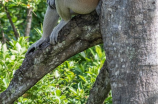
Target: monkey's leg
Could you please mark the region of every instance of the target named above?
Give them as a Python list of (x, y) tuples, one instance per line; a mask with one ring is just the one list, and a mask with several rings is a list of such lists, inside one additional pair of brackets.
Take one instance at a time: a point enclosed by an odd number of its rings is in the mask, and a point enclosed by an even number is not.
[(50, 36), (50, 43), (52, 44), (56, 44), (58, 36), (59, 31), (70, 21), (71, 17), (70, 10), (68, 6), (67, 1), (63, 0), (55, 0), (56, 8), (59, 15), (62, 19), (58, 25), (54, 28)]
[(27, 52), (28, 54), (30, 50), (34, 48), (36, 48), (43, 43), (48, 36), (50, 36), (51, 33), (53, 29), (57, 24), (57, 23), (59, 16), (56, 10), (57, 9), (51, 9), (48, 5), (47, 10), (44, 18), (43, 25), (43, 34), (41, 38), (36, 42), (30, 46)]
[(51, 9), (48, 5), (47, 10), (44, 18), (43, 25), (43, 32), (42, 39), (46, 39), (49, 35), (50, 36), (51, 33), (53, 29), (57, 24), (57, 22), (59, 18), (59, 16), (56, 10), (57, 9)]

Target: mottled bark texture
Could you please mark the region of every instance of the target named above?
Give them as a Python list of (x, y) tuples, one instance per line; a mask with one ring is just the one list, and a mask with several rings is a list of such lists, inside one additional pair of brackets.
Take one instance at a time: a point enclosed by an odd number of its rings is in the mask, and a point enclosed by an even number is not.
[(111, 85), (113, 100), (113, 104), (158, 104), (158, 1), (156, 0), (103, 0), (102, 6), (101, 17), (101, 32), (103, 37), (104, 47), (106, 52), (107, 60), (107, 64), (109, 69)]
[(109, 74), (107, 65), (107, 61), (105, 61), (103, 66), (100, 71), (98, 76), (97, 77), (95, 82), (90, 92), (89, 98), (88, 99), (87, 104), (103, 104), (104, 101), (106, 97), (107, 98), (109, 93), (111, 89), (110, 85)]
[(26, 55), (21, 67), (16, 71), (12, 80), (9, 86), (4, 92), (0, 94), (0, 104), (10, 104), (12, 103), (25, 92), (34, 85), (45, 75), (54, 69), (63, 62), (67, 59), (76, 54), (92, 46), (102, 43), (102, 39), (99, 28), (99, 18), (95, 11), (92, 13), (88, 15), (79, 15), (75, 17), (60, 31), (58, 40), (60, 40), (58, 44), (53, 46), (49, 44), (48, 38), (40, 47), (35, 50), (31, 50), (28, 55)]

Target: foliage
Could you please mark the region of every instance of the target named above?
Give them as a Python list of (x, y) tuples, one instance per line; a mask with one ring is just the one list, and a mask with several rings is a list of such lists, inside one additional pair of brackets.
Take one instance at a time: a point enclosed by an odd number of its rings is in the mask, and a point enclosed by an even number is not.
[[(78, 54), (68, 60), (58, 67), (55, 71), (51, 72), (42, 79), (33, 87), (15, 102), (15, 104), (46, 104), (84, 104), (88, 98), (89, 92), (98, 74), (99, 70), (102, 66), (105, 59), (105, 54), (100, 45), (96, 45), (98, 46), (93, 47)], [(20, 37), (17, 41), (12, 40), (9, 46), (0, 43), (0, 74), (0, 92), (4, 91), (7, 88), (15, 70), (20, 66), (25, 56), (25, 51), (26, 53), (29, 44), (24, 37)], [(111, 101), (111, 97), (109, 97), (106, 101), (110, 102)], [(109, 104), (113, 104), (111, 103), (106, 103)]]
[(6, 46), (8, 45), (0, 43), (0, 84), (1, 82), (0, 87), (0, 92), (4, 91), (7, 88), (15, 70), (18, 69), (20, 65), (21, 65), (24, 58), (29, 44), (26, 40), (27, 38), (22, 37), (20, 38), (16, 41), (14, 40), (10, 41), (10, 43), (8, 47)]
[[(41, 29), (41, 25), (43, 21), (45, 10), (46, 12), (46, 0), (42, 1), (44, 0), (2, 0), (2, 3), (0, 3), (0, 21), (3, 27), (2, 29), (4, 33), (7, 40), (14, 39), (15, 39), (13, 30), (10, 23), (5, 10), (4, 6), (6, 6), (8, 9), (9, 14), (10, 12), (11, 18), (17, 30), (20, 35), (20, 36), (24, 36), (26, 26), (27, 20), (26, 22), (27, 12), (27, 8), (28, 10), (31, 6), (33, 9), (33, 17), (32, 26), (30, 34), (30, 40), (34, 42), (35, 41), (41, 37), (38, 35), (36, 35), (37, 33), (35, 29)], [(0, 36), (0, 40), (2, 40), (1, 34)]]
[[(96, 45), (98, 46), (93, 47), (78, 54), (66, 61), (61, 65), (54, 71), (48, 74), (43, 78), (33, 87), (15, 102), (15, 104), (84, 104), (88, 98), (89, 92), (97, 76), (99, 71), (102, 66), (105, 59), (105, 55), (101, 45)], [(3, 92), (8, 86), (11, 80), (16, 69), (21, 65), (24, 58), (27, 50), (30, 43), (38, 40), (42, 33), (42, 27), (41, 25), (43, 21), (44, 15), (45, 10), (46, 12), (46, 0), (2, 0), (0, 3), (0, 34), (3, 32), (7, 40), (5, 44), (0, 43), (0, 92)], [(33, 17), (32, 26), (30, 34), (30, 39), (29, 37), (30, 42), (27, 42), (27, 38), (23, 37), (25, 32), (27, 11), (31, 6), (33, 9)], [(13, 30), (10, 23), (5, 10), (4, 6), (8, 7), (8, 12), (10, 13), (11, 19), (17, 30), (20, 36), (16, 41)], [(111, 93), (105, 101), (106, 104), (112, 104), (111, 98)], [(0, 42), (4, 38), (0, 35)]]

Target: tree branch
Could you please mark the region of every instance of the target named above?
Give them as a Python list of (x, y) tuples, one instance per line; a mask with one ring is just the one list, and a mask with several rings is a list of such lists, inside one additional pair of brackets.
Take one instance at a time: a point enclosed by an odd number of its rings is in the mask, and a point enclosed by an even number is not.
[(109, 75), (107, 64), (107, 61), (105, 61), (103, 66), (100, 71), (98, 76), (97, 77), (95, 82), (90, 92), (90, 94), (88, 99), (87, 104), (103, 104), (103, 103), (105, 99), (106, 98), (107, 98), (109, 93), (111, 89)]
[(41, 78), (54, 69), (59, 65), (72, 56), (92, 46), (102, 43), (102, 39), (99, 28), (99, 18), (96, 13), (97, 12), (94, 12), (89, 15), (79, 15), (75, 17), (60, 31), (58, 41), (59, 39), (59, 43), (53, 46), (49, 44), (49, 39), (46, 40), (40, 47), (35, 50), (34, 49), (30, 51), (28, 55), (27, 54), (22, 64), (19, 69), (15, 72), (14, 76), (9, 86), (4, 92), (0, 94), (0, 101), (4, 104), (10, 104), (12, 103), (19, 97), (38, 82)]
[(7, 19), (8, 18), (11, 25), (13, 29), (15, 37), (16, 37), (17, 40), (19, 36), (19, 35), (15, 26), (12, 20), (9, 12), (6, 6), (2, 4), (4, 8), (7, 15)]
[(0, 33), (2, 34), (2, 43), (6, 43), (6, 39), (3, 29), (3, 27), (0, 19), (0, 31), (1, 29)]

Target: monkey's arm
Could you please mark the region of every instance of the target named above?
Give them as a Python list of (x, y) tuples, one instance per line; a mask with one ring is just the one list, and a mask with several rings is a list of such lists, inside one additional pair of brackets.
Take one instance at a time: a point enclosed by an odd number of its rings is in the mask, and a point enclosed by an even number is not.
[(51, 33), (53, 29), (57, 24), (57, 22), (59, 18), (59, 16), (56, 10), (57, 9), (51, 9), (48, 5), (46, 12), (43, 23), (43, 34), (41, 38), (36, 42), (29, 47), (28, 51), (28, 53), (31, 49), (36, 48), (40, 45), (41, 45), (44, 40), (45, 42), (45, 40)]
[(56, 10), (57, 9), (51, 9), (48, 5), (47, 10), (44, 18), (43, 25), (43, 33), (42, 38), (45, 39), (50, 35), (53, 29), (57, 24), (57, 22), (59, 18), (59, 16)]

